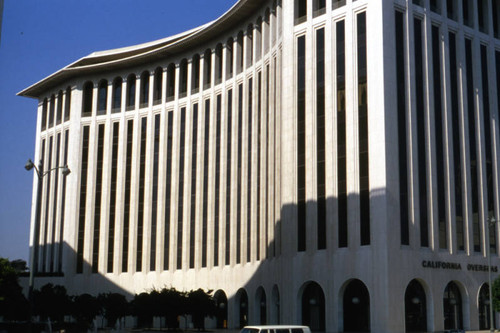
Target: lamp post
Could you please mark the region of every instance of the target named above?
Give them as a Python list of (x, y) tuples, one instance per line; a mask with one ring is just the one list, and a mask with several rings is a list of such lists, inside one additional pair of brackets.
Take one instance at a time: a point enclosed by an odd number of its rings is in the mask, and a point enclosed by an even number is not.
[(491, 268), (491, 251), (490, 232), (490, 228), (495, 226), (496, 222), (497, 222), (494, 216), (491, 216), (487, 218), (487, 220), (488, 228), (487, 226), (488, 233), (487, 238), (488, 236), (488, 246), (487, 250), (488, 262), (488, 269), (489, 291), (489, 307), (490, 327), (490, 332), (494, 332), (493, 308), (492, 293), (492, 289)]
[(29, 158), (24, 168), (28, 171), (35, 169), (38, 181), (37, 184), (37, 191), (35, 207), (35, 223), (33, 233), (33, 243), (30, 252), (30, 262), (29, 269), (30, 267), (29, 281), (28, 298), (30, 306), (30, 320), (33, 313), (33, 297), (34, 281), (36, 273), (38, 260), (38, 246), (40, 227), (40, 221), (41, 201), (43, 182), (43, 177), (52, 171), (59, 169), (62, 169), (63, 176), (67, 176), (71, 172), (67, 165), (55, 167), (44, 172), (43, 167), (43, 162), (40, 160), (38, 167)]

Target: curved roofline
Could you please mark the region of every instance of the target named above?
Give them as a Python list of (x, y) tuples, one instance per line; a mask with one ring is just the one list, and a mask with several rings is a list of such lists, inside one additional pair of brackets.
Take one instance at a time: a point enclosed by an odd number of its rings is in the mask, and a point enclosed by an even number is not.
[(26, 97), (37, 98), (45, 91), (77, 75), (90, 74), (104, 70), (112, 70), (130, 67), (151, 61), (155, 61), (180, 52), (185, 49), (191, 47), (201, 44), (223, 33), (247, 18), (256, 11), (265, 0), (238, 0), (234, 5), (217, 19), (206, 24), (178, 34), (158, 40), (131, 46), (108, 50), (94, 52), (74, 62), (25, 89), (18, 93), (17, 95)]

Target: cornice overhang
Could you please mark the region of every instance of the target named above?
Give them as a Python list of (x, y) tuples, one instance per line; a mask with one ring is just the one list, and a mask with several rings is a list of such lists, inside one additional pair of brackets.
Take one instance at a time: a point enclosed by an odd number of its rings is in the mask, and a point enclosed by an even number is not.
[(17, 95), (32, 98), (38, 98), (46, 91), (76, 76), (118, 70), (164, 59), (207, 42), (223, 34), (247, 19), (267, 0), (240, 0), (219, 18), (204, 25), (179, 34), (156, 41), (112, 50), (95, 52), (74, 62), (18, 93)]

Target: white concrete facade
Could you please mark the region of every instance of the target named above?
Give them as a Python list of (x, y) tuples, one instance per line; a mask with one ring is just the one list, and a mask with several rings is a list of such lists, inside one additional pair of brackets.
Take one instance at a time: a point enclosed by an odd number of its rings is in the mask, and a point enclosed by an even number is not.
[(230, 329), (245, 324), (274, 323), (307, 324), (314, 330), (333, 332), (354, 331), (388, 332), (433, 331), (456, 328), (474, 330), (487, 328), (488, 245), (491, 241), (493, 278), (498, 277), (499, 227), (486, 228), (488, 215), (499, 219), (498, 96), (500, 89), (500, 4), (495, 1), (326, 0), (240, 0), (215, 22), (170, 38), (129, 48), (93, 53), (19, 93), (39, 100), (35, 161), (43, 160), (45, 169), (66, 163), (73, 172), (66, 178), (52, 174), (44, 178), (39, 229), (35, 218), (36, 184), (35, 180), (30, 246), (37, 248), (37, 288), (48, 282), (64, 284), (70, 293), (117, 291), (130, 295), (170, 285), (182, 290), (211, 289), (227, 298), (227, 318)]

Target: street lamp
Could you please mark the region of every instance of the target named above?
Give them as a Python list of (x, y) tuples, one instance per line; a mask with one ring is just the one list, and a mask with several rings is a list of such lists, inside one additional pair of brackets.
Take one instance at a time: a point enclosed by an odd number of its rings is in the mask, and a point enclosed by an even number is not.
[(492, 293), (491, 267), (491, 251), (490, 232), (490, 228), (495, 226), (495, 225), (497, 221), (494, 216), (491, 216), (487, 218), (488, 228), (487, 226), (488, 236), (487, 234), (488, 240), (488, 246), (487, 250), (488, 262), (488, 268), (489, 290), (489, 304), (490, 324), (490, 332), (494, 332), (493, 308)]
[(30, 305), (30, 321), (33, 310), (33, 298), (34, 280), (36, 273), (36, 269), (38, 261), (38, 244), (40, 228), (40, 221), (41, 199), (43, 183), (43, 177), (52, 171), (60, 169), (63, 176), (67, 176), (71, 172), (67, 165), (55, 167), (44, 172), (43, 169), (43, 162), (40, 160), (38, 167), (29, 158), (24, 168), (28, 171), (35, 169), (36, 174), (38, 179), (35, 209), (35, 222), (33, 238), (33, 244), (30, 250), (30, 268), (29, 281), (28, 298)]

